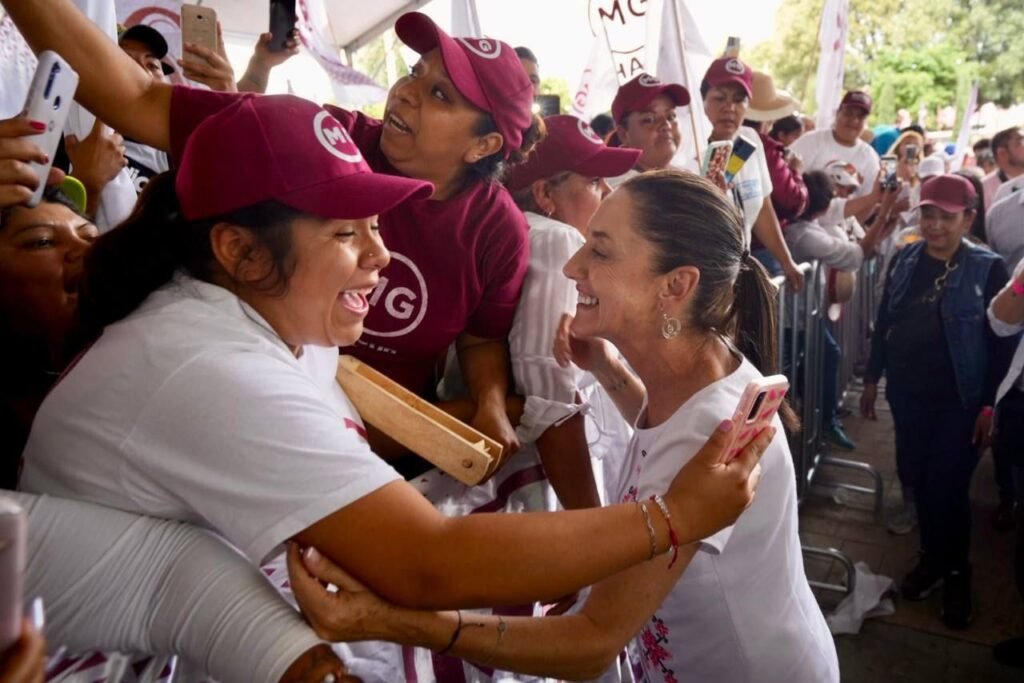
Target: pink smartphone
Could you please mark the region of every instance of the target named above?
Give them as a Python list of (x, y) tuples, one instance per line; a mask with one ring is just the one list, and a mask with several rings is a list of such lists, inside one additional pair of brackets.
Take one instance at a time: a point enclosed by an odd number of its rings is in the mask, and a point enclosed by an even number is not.
[(22, 578), (26, 557), (26, 545), (27, 525), (26, 516), (22, 508), (10, 498), (0, 497), (0, 653), (4, 652), (20, 638), (23, 611), (22, 600)]
[(740, 400), (733, 417), (735, 437), (727, 455), (727, 462), (735, 457), (766, 428), (770, 426), (782, 403), (789, 389), (789, 382), (784, 375), (774, 375), (751, 381), (747, 386)]

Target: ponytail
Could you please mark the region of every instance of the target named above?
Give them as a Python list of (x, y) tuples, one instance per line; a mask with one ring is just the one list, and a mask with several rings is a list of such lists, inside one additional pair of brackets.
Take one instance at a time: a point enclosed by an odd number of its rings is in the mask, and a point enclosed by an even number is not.
[[(776, 300), (776, 292), (763, 265), (744, 251), (741, 260), (740, 268), (734, 287), (733, 302), (729, 315), (731, 336), (738, 350), (765, 376), (779, 374), (779, 359)], [(780, 417), (785, 427), (792, 432), (798, 431), (800, 425), (798, 417), (788, 401), (784, 401), (779, 410)]]
[(245, 278), (244, 285), (280, 295), (285, 292), (294, 267), (290, 225), (305, 214), (274, 201), (264, 202), (217, 217), (189, 221), (182, 215), (175, 189), (176, 172), (172, 171), (155, 176), (145, 187), (131, 215), (122, 223), (98, 239), (86, 257), (80, 292), (79, 316), (83, 343), (96, 339), (105, 327), (128, 316), (153, 292), (170, 282), (178, 270), (198, 279), (211, 283), (218, 272), (241, 283), (239, 273), (225, 273), (214, 257), (210, 242), (210, 232), (217, 223), (230, 223), (248, 228), (257, 239), (257, 247), (267, 249), (273, 266), (267, 274), (255, 282)]

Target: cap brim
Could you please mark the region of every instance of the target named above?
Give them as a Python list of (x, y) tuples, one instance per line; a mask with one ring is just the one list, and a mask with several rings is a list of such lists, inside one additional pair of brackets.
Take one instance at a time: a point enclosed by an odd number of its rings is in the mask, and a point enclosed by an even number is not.
[(124, 39), (135, 40), (144, 44), (150, 48), (154, 56), (161, 59), (167, 55), (169, 51), (169, 46), (165, 38), (157, 29), (145, 24), (137, 24), (128, 28), (118, 36), (118, 42)]
[(582, 162), (572, 167), (572, 171), (581, 175), (593, 178), (597, 177), (604, 178), (615, 177), (624, 174), (634, 167), (643, 151), (638, 149), (602, 147), (598, 152)]
[(726, 85), (733, 84), (739, 86), (746, 94), (748, 98), (752, 97), (751, 86), (738, 75), (729, 74), (717, 80), (713, 83), (708, 83), (713, 87), (720, 87)]
[(910, 210), (918, 209), (925, 206), (934, 206), (948, 213), (954, 214), (968, 211), (966, 206), (952, 201), (939, 199), (927, 199), (920, 202)]
[(277, 201), (308, 214), (333, 219), (360, 219), (381, 214), (408, 200), (429, 198), (433, 191), (433, 186), (427, 182), (396, 176), (368, 172), (339, 177), (323, 183), (274, 197)]
[(473, 104), (482, 110), (491, 113), (492, 107), (485, 96), (468, 57), (453, 38), (446, 33), (430, 18), (420, 12), (410, 12), (399, 18), (395, 25), (396, 35), (402, 42), (419, 54), (423, 54), (437, 47), (441, 50), (442, 61), (455, 88)]

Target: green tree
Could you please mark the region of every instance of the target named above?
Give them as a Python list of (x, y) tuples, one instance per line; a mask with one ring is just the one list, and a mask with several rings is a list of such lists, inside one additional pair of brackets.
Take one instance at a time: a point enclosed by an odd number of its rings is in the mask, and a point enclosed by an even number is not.
[(560, 113), (564, 114), (568, 113), (568, 109), (572, 102), (568, 84), (564, 79), (557, 77), (546, 77), (541, 80), (538, 93), (543, 94), (557, 95), (559, 97), (560, 109)]

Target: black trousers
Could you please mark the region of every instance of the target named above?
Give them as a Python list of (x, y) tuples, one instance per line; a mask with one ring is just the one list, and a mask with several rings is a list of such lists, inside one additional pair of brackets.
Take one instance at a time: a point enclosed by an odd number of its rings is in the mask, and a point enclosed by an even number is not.
[(1024, 598), (1024, 393), (1014, 387), (1003, 397), (997, 408), (996, 432), (992, 452), (999, 457), (1011, 468), (1014, 478), (1017, 507), (1017, 520), (1014, 559), (1015, 580), (1019, 592)]
[(901, 480), (912, 487), (917, 511), (921, 546), (927, 563), (944, 572), (965, 569), (968, 565), (971, 520), (969, 497), (970, 482), (979, 457), (977, 448), (971, 444), (975, 424), (980, 407), (966, 407), (958, 402), (931, 402), (909, 394), (890, 380), (887, 390), (887, 397), (892, 412), (896, 435), (897, 464)]

